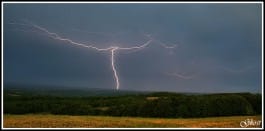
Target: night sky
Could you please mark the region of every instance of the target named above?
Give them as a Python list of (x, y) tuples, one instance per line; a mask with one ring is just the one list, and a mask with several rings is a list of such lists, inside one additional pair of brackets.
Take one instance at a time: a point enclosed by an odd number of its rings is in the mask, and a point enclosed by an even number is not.
[[(115, 51), (115, 63), (120, 81), (120, 90), (129, 90), (164, 91), (187, 92), (261, 92), (262, 74), (262, 12), (261, 4), (250, 3), (246, 4), (208, 4), (204, 3), (196, 4), (171, 3), (155, 4), (116, 4), (90, 4), (9, 4), (5, 3), (4, 8), (4, 28), (3, 55), (4, 85), (37, 85), (71, 87), (115, 89), (116, 84), (111, 66), (111, 52), (102, 52), (73, 45), (68, 42), (53, 39), (43, 32), (23, 24), (33, 23), (59, 35), (77, 42), (90, 43), (99, 48), (106, 48), (112, 46), (126, 47), (139, 46), (148, 40), (147, 35), (151, 36), (154, 40), (150, 45), (143, 49), (135, 51)], [(163, 48), (162, 44), (171, 46), (176, 44), (176, 48)]]

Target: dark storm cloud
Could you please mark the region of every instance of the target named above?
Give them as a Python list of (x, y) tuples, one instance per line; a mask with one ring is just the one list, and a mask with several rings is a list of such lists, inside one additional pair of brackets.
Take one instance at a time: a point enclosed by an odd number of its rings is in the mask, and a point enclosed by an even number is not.
[[(173, 49), (163, 49), (157, 42), (153, 42), (148, 48), (135, 52), (118, 52), (115, 56), (116, 64), (121, 83), (121, 89), (150, 90), (188, 91), (191, 92), (239, 92), (244, 91), (261, 92), (261, 4), (4, 4), (4, 79), (6, 83), (55, 85), (91, 87), (102, 88), (114, 88), (115, 84), (110, 64), (110, 53), (99, 53), (95, 51), (74, 46), (65, 42), (53, 40), (49, 37), (25, 26), (7, 24), (14, 22), (22, 22), (29, 21), (46, 28), (61, 35), (79, 42), (92, 42), (96, 46), (104, 48), (111, 45), (116, 46), (128, 47), (143, 44), (147, 39), (143, 34), (151, 34), (155, 39), (170, 45), (175, 44), (179, 45)], [(187, 77), (194, 76), (190, 79), (182, 79), (178, 77), (166, 74), (168, 73), (177, 73)]]

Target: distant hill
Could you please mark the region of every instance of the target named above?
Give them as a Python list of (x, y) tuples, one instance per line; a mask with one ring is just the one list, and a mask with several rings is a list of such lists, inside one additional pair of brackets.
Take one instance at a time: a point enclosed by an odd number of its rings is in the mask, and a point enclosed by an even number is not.
[[(187, 95), (193, 95), (214, 94), (227, 94), (225, 93), (207, 93), (187, 92), (180, 92), (160, 91), (145, 91), (127, 90), (123, 90), (125, 89), (118, 90), (102, 88), (93, 88), (77, 87), (73, 87), (53, 86), (49, 86), (29, 85), (5, 85), (4, 88), (5, 95), (9, 94), (14, 95), (22, 95), (20, 94), (27, 95), (34, 95), (32, 96), (41, 95), (55, 96), (70, 97), (80, 97), (101, 96), (112, 96), (133, 95), (141, 95), (141, 94), (161, 96), (168, 95), (184, 94)], [(240, 93), (249, 93), (247, 92), (237, 92)]]
[(9, 85), (7, 86), (4, 87), (5, 96), (6, 94), (17, 95), (22, 95), (20, 94), (27, 95), (45, 95), (54, 96), (73, 97), (80, 97), (99, 96), (112, 96), (131, 95), (144, 94), (151, 93), (146, 91), (142, 91), (122, 90), (105, 89), (101, 88), (86, 88), (76, 87), (78, 88), (70, 87), (64, 87), (40, 86), (23, 86), (11, 85)]
[(257, 115), (261, 114), (262, 104), (262, 94), (242, 93), (213, 93), (209, 94), (193, 93), (160, 92), (129, 91), (123, 90), (94, 89), (90, 88), (86, 89), (82, 88), (47, 87), (33, 86), (10, 86), (4, 88), (4, 97), (3, 101), (4, 105), (4, 114), (17, 114), (40, 113), (74, 115), (87, 115), (126, 116), (149, 117), (185, 118), (190, 117), (201, 117), (224, 116), (247, 115)]

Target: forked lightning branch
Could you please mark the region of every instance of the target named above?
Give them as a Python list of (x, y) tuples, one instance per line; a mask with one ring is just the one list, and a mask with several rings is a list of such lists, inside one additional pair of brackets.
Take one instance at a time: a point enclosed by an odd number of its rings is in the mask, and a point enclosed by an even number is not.
[[(76, 42), (68, 38), (63, 37), (57, 34), (58, 33), (51, 32), (47, 29), (38, 25), (34, 24), (30, 22), (31, 23), (24, 24), (26, 23), (10, 23), (8, 24), (12, 24), (24, 26), (28, 26), (36, 29), (41, 32), (46, 34), (50, 37), (56, 40), (64, 41), (71, 44), (79, 46), (85, 48), (93, 49), (100, 52), (110, 52), (111, 56), (111, 65), (114, 75), (113, 74), (116, 84), (116, 90), (119, 90), (120, 88), (120, 83), (119, 78), (116, 67), (115, 66), (115, 52), (120, 51), (118, 50), (123, 50), (127, 51), (132, 50), (137, 50), (145, 48), (153, 42), (155, 40), (149, 35), (145, 35), (147, 36), (149, 40), (142, 44), (142, 45), (130, 47), (125, 47), (111, 46), (107, 48), (99, 48), (91, 45), (87, 45), (84, 43)], [(162, 47), (165, 48), (169, 48), (171, 49), (176, 47), (176, 45), (170, 46), (168, 46), (160, 42), (159, 42)]]

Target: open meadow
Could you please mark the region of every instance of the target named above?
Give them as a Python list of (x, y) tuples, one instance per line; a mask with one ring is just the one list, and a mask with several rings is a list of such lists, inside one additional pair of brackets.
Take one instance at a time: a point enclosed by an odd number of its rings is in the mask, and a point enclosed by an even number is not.
[[(4, 122), (3, 124), (4, 128), (241, 128), (240, 123), (248, 127), (257, 128), (261, 128), (261, 124), (259, 125), (258, 121), (261, 121), (261, 116), (240, 116), (218, 117), (196, 118), (173, 118), (175, 119), (167, 118), (152, 118), (130, 117), (119, 117), (97, 116), (82, 116), (60, 115), (38, 114), (15, 115), (11, 115), (5, 114), (4, 117)], [(246, 121), (248, 120), (252, 120), (252, 125), (250, 121)], [(253, 122), (256, 122), (255, 125), (253, 125)]]

